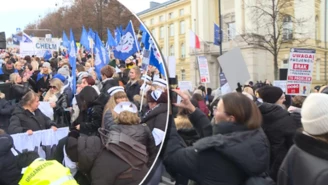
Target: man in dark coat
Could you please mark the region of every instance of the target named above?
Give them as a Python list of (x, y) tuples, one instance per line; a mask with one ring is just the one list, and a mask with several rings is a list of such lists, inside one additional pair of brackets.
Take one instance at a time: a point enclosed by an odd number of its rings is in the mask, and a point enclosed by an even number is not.
[(22, 177), (21, 172), (16, 162), (16, 158), (14, 154), (17, 151), (12, 152), (13, 144), (13, 140), (11, 136), (7, 134), (2, 130), (0, 128), (0, 179), (0, 184), (3, 185), (17, 185), (21, 178)]
[(9, 80), (9, 76), (13, 73), (17, 72), (17, 71), (14, 67), (14, 63), (10, 60), (9, 60), (2, 66), (4, 67), (0, 68), (0, 80), (1, 82), (5, 82)]

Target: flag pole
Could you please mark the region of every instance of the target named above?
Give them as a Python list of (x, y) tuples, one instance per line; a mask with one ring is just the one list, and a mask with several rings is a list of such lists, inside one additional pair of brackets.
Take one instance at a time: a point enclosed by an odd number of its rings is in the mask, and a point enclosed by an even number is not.
[[(219, 8), (219, 23), (220, 31), (219, 29), (220, 33), (220, 38), (222, 34), (222, 24), (221, 9), (221, 0), (218, 0)], [(222, 56), (222, 39), (220, 42), (220, 56)], [(222, 70), (223, 72), (221, 65), (220, 67), (220, 73), (222, 73)]]

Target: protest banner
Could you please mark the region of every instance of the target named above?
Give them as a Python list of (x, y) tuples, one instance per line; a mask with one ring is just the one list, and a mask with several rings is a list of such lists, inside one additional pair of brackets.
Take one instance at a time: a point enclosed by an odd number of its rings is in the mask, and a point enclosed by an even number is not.
[(275, 80), (277, 81), (273, 81), (273, 86), (275, 86), (281, 88), (283, 92), (286, 92), (286, 85), (287, 81), (285, 80)]
[(200, 76), (201, 83), (210, 83), (210, 76), (209, 71), (208, 64), (207, 60), (205, 56), (197, 56), (198, 63)]
[[(184, 91), (193, 92), (193, 88), (192, 83), (191, 81), (179, 81), (178, 84), (179, 89), (182, 91)], [(182, 101), (180, 100), (182, 100), (180, 96), (177, 96), (177, 101), (178, 103)]]
[(290, 52), (289, 65), (287, 77), (287, 83), (286, 87), (287, 92), (285, 92), (289, 95), (296, 95), (307, 96), (310, 92), (311, 88), (312, 78), (313, 65), (316, 51), (314, 49), (298, 48), (291, 48)]
[(20, 54), (21, 56), (25, 56), (30, 55), (28, 56), (35, 55), (39, 57), (43, 57), (46, 51), (50, 51), (51, 53), (54, 51), (58, 51), (60, 46), (60, 40), (58, 39), (53, 38), (50, 40), (45, 38), (33, 37), (32, 40), (32, 42), (20, 42)]

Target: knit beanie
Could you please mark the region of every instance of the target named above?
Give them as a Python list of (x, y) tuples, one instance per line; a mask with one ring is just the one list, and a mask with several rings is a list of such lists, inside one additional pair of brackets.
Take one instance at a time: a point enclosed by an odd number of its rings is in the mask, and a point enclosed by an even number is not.
[(260, 97), (263, 101), (267, 103), (271, 103), (273, 104), (277, 102), (281, 97), (283, 94), (283, 90), (282, 92), (281, 88), (273, 86), (264, 86), (264, 87), (259, 88), (257, 92)]
[(328, 133), (328, 95), (326, 94), (316, 93), (312, 93), (305, 99), (301, 112), (301, 116), (302, 116), (301, 120), (303, 127), (304, 131), (312, 135), (321, 135), (327, 133)]
[(59, 68), (57, 73), (62, 75), (66, 78), (68, 78), (70, 75), (69, 67), (65, 65), (66, 66), (62, 66), (64, 67)]

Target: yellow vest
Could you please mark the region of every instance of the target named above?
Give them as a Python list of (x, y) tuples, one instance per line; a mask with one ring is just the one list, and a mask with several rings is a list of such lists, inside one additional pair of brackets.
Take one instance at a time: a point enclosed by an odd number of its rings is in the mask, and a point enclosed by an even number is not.
[(78, 185), (73, 176), (71, 175), (70, 170), (54, 160), (48, 160), (48, 161), (40, 159), (37, 159), (29, 165), (26, 169), (22, 178), (19, 183), (19, 185)]

